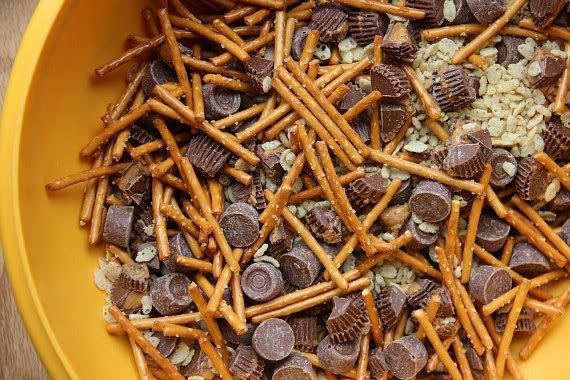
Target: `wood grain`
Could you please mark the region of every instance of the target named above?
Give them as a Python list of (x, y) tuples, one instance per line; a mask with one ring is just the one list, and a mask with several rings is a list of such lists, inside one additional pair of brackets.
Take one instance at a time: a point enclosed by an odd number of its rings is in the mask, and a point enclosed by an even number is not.
[[(36, 353), (28, 337), (17, 310), (4, 269), (3, 257), (0, 250), (0, 330), (2, 334), (0, 341), (0, 379), (44, 380), (49, 378)], [(21, 38), (32, 12), (36, 5), (38, 0), (0, 0), (0, 51), (0, 105), (3, 101), (9, 75)]]

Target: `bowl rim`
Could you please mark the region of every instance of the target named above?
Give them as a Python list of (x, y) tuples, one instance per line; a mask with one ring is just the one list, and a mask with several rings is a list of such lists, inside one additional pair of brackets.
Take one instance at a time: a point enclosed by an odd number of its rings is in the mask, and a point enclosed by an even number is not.
[(61, 348), (50, 325), (40, 300), (30, 267), (24, 243), (21, 222), (19, 189), (19, 154), (24, 111), (38, 61), (44, 52), (45, 44), (59, 15), (67, 2), (63, 0), (40, 0), (31, 18), (22, 40), (13, 66), (4, 99), (0, 124), (0, 172), (5, 181), (0, 181), (0, 211), (0, 242), (3, 253), (6, 271), (19, 312), (28, 333), (43, 364), (52, 378), (78, 378), (69, 360)]

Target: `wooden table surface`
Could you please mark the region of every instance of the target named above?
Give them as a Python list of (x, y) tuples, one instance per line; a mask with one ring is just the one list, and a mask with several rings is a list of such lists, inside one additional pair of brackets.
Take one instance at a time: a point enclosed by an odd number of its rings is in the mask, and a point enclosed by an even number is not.
[[(13, 299), (5, 271), (2, 255), (0, 248), (0, 330), (2, 334), (0, 341), (0, 379), (29, 380), (39, 380), (48, 379), (48, 375), (39, 360), (23, 326)], [(2, 104), (9, 75), (22, 35), (38, 0), (0, 0), (0, 51), (0, 104)]]

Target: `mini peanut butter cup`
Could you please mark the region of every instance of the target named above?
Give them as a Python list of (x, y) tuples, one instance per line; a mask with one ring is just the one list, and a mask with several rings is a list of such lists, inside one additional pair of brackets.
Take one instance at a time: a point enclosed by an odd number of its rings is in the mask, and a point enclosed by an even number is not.
[(518, 50), (518, 46), (525, 43), (525, 38), (520, 37), (503, 35), (501, 41), (495, 44), (495, 48), (498, 50), (496, 62), (500, 65), (507, 68), (510, 64), (514, 64), (520, 61), (523, 57)]
[(326, 322), (326, 326), (331, 339), (334, 343), (341, 343), (355, 339), (358, 339), (368, 325), (368, 319), (365, 311), (359, 310), (358, 306), (347, 298), (341, 297), (333, 297), (333, 309)]
[(381, 137), (384, 142), (387, 142), (393, 140), (400, 130), (407, 127), (411, 121), (411, 111), (408, 104), (399, 104), (381, 103), (380, 106), (381, 128)]
[(293, 36), (291, 51), (292, 58), (298, 61), (304, 48), (306, 39), (308, 34), (313, 28), (309, 26), (303, 26), (295, 31)]
[(337, 102), (336, 106), (340, 113), (344, 113), (365, 97), (366, 95), (362, 89), (357, 85), (350, 82), (346, 85), (349, 87), (349, 92)]
[(353, 206), (359, 208), (363, 208), (367, 206), (376, 204), (386, 192), (387, 186), (387, 180), (383, 178), (380, 173), (376, 173), (359, 178), (351, 183), (346, 190), (347, 196)]
[(342, 224), (340, 219), (334, 211), (320, 206), (314, 206), (306, 215), (306, 222), (310, 229), (317, 238), (320, 239), (329, 244), (335, 244), (340, 242), (342, 238)]
[(411, 211), (424, 221), (434, 223), (439, 222), (447, 218), (451, 209), (451, 193), (447, 187), (435, 181), (423, 180), (415, 188), (409, 200), (409, 204)]
[(159, 351), (164, 357), (168, 357), (173, 354), (175, 350), (178, 343), (178, 338), (174, 336), (165, 336), (160, 332), (153, 332), (152, 336), (159, 339), (159, 343), (157, 347), (156, 347)]
[(408, 202), (409, 198), (410, 198), (413, 190), (412, 181), (408, 179), (404, 181), (403, 180), (393, 197), (389, 204), (390, 205), (395, 205), (402, 204)]
[(393, 59), (397, 61), (412, 62), (415, 58), (418, 48), (414, 38), (412, 28), (409, 21), (402, 22), (393, 20), (389, 25), (383, 39), (381, 46), (383, 51)]
[(124, 248), (128, 247), (134, 220), (135, 209), (131, 206), (116, 206), (112, 205), (108, 209), (106, 214), (102, 237), (105, 242), (117, 245)]
[[(495, 148), (491, 150), (488, 158), (488, 162), (492, 168), (492, 173), (490, 179), (490, 184), (499, 187), (505, 187), (515, 179), (518, 166), (516, 158), (511, 153), (504, 149)], [(504, 168), (510, 168), (511, 172), (507, 172)]]
[(276, 267), (268, 263), (262, 262), (250, 264), (242, 274), (241, 286), (244, 293), (253, 301), (262, 302), (270, 300), (284, 294), (284, 286), (282, 274)]
[(453, 145), (448, 148), (449, 150), (447, 155), (443, 163), (444, 167), (448, 174), (456, 177), (467, 178), (473, 178), (483, 170), (485, 163), (485, 155), (480, 145), (475, 143), (476, 144), (465, 144)]
[[(449, 317), (454, 315), (454, 309), (453, 302), (451, 298), (451, 295), (449, 291), (446, 287), (441, 286), (435, 290), (430, 296), (436, 294), (440, 296), (440, 306), (437, 313), (437, 316), (442, 318)], [(428, 305), (429, 300), (425, 298), (422, 304), (422, 308), (426, 309)]]
[(154, 255), (146, 261), (143, 260), (143, 257), (139, 257), (140, 262), (146, 264), (148, 268), (154, 272), (158, 272), (160, 269), (160, 263), (156, 241), (150, 241), (138, 244), (134, 250), (137, 254), (135, 257), (139, 255), (143, 251), (150, 251), (154, 252)]
[(412, 88), (409, 79), (404, 71), (400, 68), (393, 65), (381, 64), (373, 66), (370, 70), (371, 84), (373, 90), (377, 90), (381, 92), (383, 101), (399, 101), (403, 98), (409, 96)]
[[(530, 332), (536, 330), (536, 325), (532, 317), (532, 312), (530, 313), (531, 315), (525, 315), (521, 312), (515, 326), (515, 332)], [(500, 333), (504, 333), (508, 317), (507, 313), (496, 314), (494, 318), (495, 330)]]
[(247, 74), (250, 79), (252, 84), (258, 92), (263, 93), (267, 93), (271, 88), (271, 82), (273, 74), (273, 62), (258, 56), (252, 55), (250, 61), (245, 63), (244, 66)]
[(204, 376), (206, 372), (212, 374), (210, 370), (210, 360), (208, 356), (201, 350), (199, 346), (196, 346), (194, 353), (190, 362), (188, 365), (180, 367), (180, 372), (183, 376), (187, 377), (200, 376), (200, 377)]
[(147, 265), (140, 263), (127, 263), (122, 266), (121, 273), (117, 279), (128, 289), (132, 291), (145, 292), (148, 288), (150, 280), (150, 276), (149, 271)]
[(343, 10), (341, 8), (331, 4), (318, 5), (316, 9), (314, 9), (309, 26), (313, 29), (319, 30), (319, 40), (322, 42), (336, 42), (341, 40), (347, 35), (348, 29), (348, 14)]
[(155, 97), (153, 90), (156, 85), (160, 85), (171, 82), (173, 83), (177, 83), (178, 79), (175, 71), (166, 63), (160, 59), (156, 59), (148, 64), (145, 70), (142, 81), (142, 87), (144, 94), (145, 92), (146, 97), (151, 98)]
[(430, 26), (441, 26), (444, 21), (444, 0), (407, 0), (406, 6), (414, 8), (423, 10), (426, 14), (424, 18), (420, 20), (423, 25)]
[(398, 339), (389, 344), (383, 352), (387, 368), (397, 379), (409, 379), (413, 377), (423, 369), (426, 365), (428, 356), (427, 351), (423, 343), (414, 336), (410, 335)]
[(259, 224), (258, 219), (259, 215), (256, 209), (247, 203), (240, 202), (229, 205), (220, 218), (219, 223), (229, 244), (235, 247), (246, 247), (252, 244), (257, 238), (259, 234)]
[(229, 371), (238, 379), (258, 380), (262, 378), (263, 371), (265, 367), (263, 359), (258, 356), (252, 346), (248, 345), (240, 345), (234, 352), (231, 357), (229, 363)]
[(477, 353), (473, 347), (469, 344), (466, 348), (465, 346), (465, 351), (470, 368), (475, 371), (484, 371), (484, 364), (481, 358)]
[(377, 298), (375, 302), (379, 312), (380, 318), (384, 326), (389, 329), (395, 325), (406, 306), (407, 296), (401, 287), (396, 285), (392, 285), (384, 288)]
[(273, 373), (272, 380), (289, 380), (293, 379), (298, 380), (313, 380), (316, 376), (315, 372), (309, 360), (304, 355), (294, 352), (276, 367)]
[(532, 157), (528, 157), (519, 161), (517, 174), (515, 178), (515, 185), (518, 195), (523, 199), (529, 201), (536, 200), (542, 196), (548, 184), (548, 180), (547, 171), (544, 166)]
[(526, 277), (532, 277), (543, 274), (549, 271), (551, 267), (548, 258), (541, 253), (538, 249), (528, 242), (520, 242), (515, 244), (510, 262), (509, 263), (509, 267), (518, 273)]
[(373, 379), (381, 379), (386, 372), (387, 372), (385, 358), (383, 352), (381, 348), (375, 348), (369, 352), (368, 369)]
[(253, 335), (252, 341), (252, 345), (256, 353), (265, 360), (272, 361), (278, 361), (286, 358), (292, 352), (295, 342), (295, 337), (291, 328), (284, 320), (276, 318), (263, 321), (256, 329)]
[(177, 256), (189, 257), (193, 257), (192, 253), (188, 244), (182, 233), (178, 232), (169, 239), (169, 244), (171, 255), (168, 259), (164, 260), (163, 262), (168, 271), (172, 272), (189, 273), (192, 269), (182, 266), (177, 263)]
[(279, 259), (283, 254), (288, 252), (291, 250), (295, 236), (293, 232), (286, 225), (282, 219), (280, 219), (277, 225), (270, 234), (269, 237), (270, 246), (269, 247), (269, 252), (272, 257)]
[(373, 43), (375, 35), (384, 35), (387, 29), (389, 21), (385, 14), (372, 11), (356, 10), (351, 12), (348, 18), (349, 32), (359, 45), (364, 46)]
[(258, 173), (254, 173), (253, 178), (252, 184), (248, 186), (236, 181), (231, 184), (231, 188), (237, 202), (241, 202), (249, 204), (256, 208), (257, 210), (261, 210), (265, 209), (266, 205), (265, 197), (263, 195), (263, 186), (260, 177)]
[(208, 120), (218, 120), (237, 112), (241, 104), (241, 95), (237, 92), (225, 88), (217, 85), (209, 84), (203, 84), (202, 89), (205, 113)]
[(150, 173), (148, 167), (140, 161), (134, 159), (127, 168), (122, 172), (120, 177), (117, 182), (117, 187), (136, 204), (139, 205), (145, 200), (150, 186), (150, 179), (149, 177)]
[(428, 233), (421, 230), (418, 225), (414, 221), (410, 216), (405, 226), (406, 230), (411, 232), (412, 238), (405, 246), (409, 249), (413, 251), (418, 251), (423, 249), (435, 243), (439, 235), (438, 233)]
[(566, 127), (557, 121), (551, 121), (543, 131), (544, 147), (544, 151), (554, 160), (559, 160), (563, 159), (566, 160), (570, 159), (570, 128)]
[(466, 0), (472, 12), (477, 19), (481, 24), (490, 24), (493, 22), (503, 14), (507, 8), (506, 0)]
[(562, 187), (558, 192), (554, 198), (550, 203), (550, 209), (555, 212), (559, 212), (570, 211), (570, 192)]
[(338, 344), (333, 342), (330, 335), (327, 335), (319, 344), (317, 348), (317, 356), (319, 360), (323, 365), (326, 370), (336, 374), (341, 374), (350, 370), (354, 367), (360, 351), (359, 341), (357, 339)]
[(185, 275), (177, 273), (172, 273), (158, 278), (153, 281), (150, 288), (150, 296), (153, 307), (161, 314), (166, 316), (179, 314), (187, 310), (192, 302), (192, 301), (188, 294), (187, 289), (190, 281)]
[(364, 143), (366, 143), (370, 142), (370, 124), (369, 120), (364, 120), (364, 117), (360, 117), (353, 120), (349, 123), (352, 128), (357, 133)]
[(276, 182), (280, 182), (285, 172), (283, 168), (280, 163), (280, 159), (281, 155), (285, 149), (281, 146), (275, 149), (267, 150), (263, 149), (261, 145), (256, 146), (256, 155), (260, 158), (263, 169), (265, 173), (272, 181)]
[(565, 59), (553, 56), (549, 54), (539, 54), (538, 60), (540, 67), (541, 71), (538, 76), (534, 77), (532, 81), (533, 87), (538, 88), (543, 88), (555, 83), (563, 72), (566, 65)]
[(433, 96), (443, 111), (451, 111), (472, 103), (475, 99), (477, 95), (473, 80), (471, 78), (463, 68), (456, 66), (451, 66), (441, 74), (434, 73)]
[(473, 129), (469, 130), (462, 135), (469, 142), (478, 144), (481, 148), (484, 154), (485, 160), (487, 159), (493, 146), (492, 145), (492, 141), (489, 129), (484, 129)]
[(567, 6), (567, 0), (529, 0), (528, 6), (532, 20), (538, 26), (543, 28), (548, 26), (552, 24), (561, 11), (564, 6)]
[(470, 8), (467, 0), (454, 0), (455, 10), (456, 8), (456, 14), (454, 20), (450, 23), (459, 25), (462, 24), (473, 23), (477, 21)]
[(304, 352), (313, 352), (318, 345), (317, 324), (317, 316), (300, 316), (298, 317), (291, 317), (288, 322), (292, 329), (295, 337), (295, 349)]
[(486, 213), (481, 215), (477, 229), (476, 239), (476, 243), (488, 251), (495, 252), (501, 249), (504, 245), (510, 231), (510, 225), (497, 217)]
[(129, 140), (134, 146), (142, 145), (157, 139), (157, 137), (148, 132), (148, 130), (136, 124), (131, 127), (130, 131)]
[(434, 165), (436, 165), (438, 168), (443, 169), (444, 167), (444, 161), (447, 156), (449, 151), (448, 147), (444, 146), (438, 146), (431, 152), (430, 157), (430, 159)]
[(421, 308), (428, 303), (430, 298), (433, 291), (439, 288), (438, 284), (431, 280), (426, 278), (422, 278), (415, 281), (410, 287), (410, 292), (407, 301), (410, 306), (414, 309)]
[(323, 267), (319, 260), (309, 248), (303, 243), (297, 245), (289, 252), (282, 255), (279, 259), (280, 269), (283, 275), (284, 279), (299, 288), (304, 288), (313, 284)]
[(509, 273), (504, 269), (487, 265), (482, 265), (472, 272), (469, 284), (469, 290), (474, 299), (484, 304), (488, 303), (497, 297), (510, 290), (512, 286), (512, 279)]
[(204, 133), (201, 133), (192, 137), (186, 156), (198, 171), (208, 177), (213, 178), (221, 168), (231, 155), (231, 152)]

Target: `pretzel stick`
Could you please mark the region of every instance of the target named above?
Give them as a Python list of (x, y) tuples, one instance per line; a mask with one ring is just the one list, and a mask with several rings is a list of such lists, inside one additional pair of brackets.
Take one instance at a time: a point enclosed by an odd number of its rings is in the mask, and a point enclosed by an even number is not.
[[(261, 33), (259, 37), (246, 42), (243, 46), (243, 50), (248, 53), (253, 52), (265, 46), (274, 40), (275, 36), (275, 32), (268, 32), (267, 34), (261, 35)], [(236, 57), (231, 52), (226, 52), (216, 56), (209, 59), (216, 66), (222, 66), (228, 63)]]
[[(204, 100), (202, 90), (202, 80), (199, 72), (192, 72), (192, 89), (193, 107), (196, 118), (199, 123), (205, 120)], [(201, 59), (201, 46), (198, 42), (193, 45), (193, 53), (196, 59)]]
[(155, 37), (160, 34), (157, 23), (154, 11), (152, 8), (146, 8), (142, 10), (142, 15), (145, 22), (145, 26), (146, 26), (150, 35), (150, 36)]
[(239, 0), (243, 3), (255, 5), (259, 7), (274, 9), (283, 9), (287, 6), (285, 0)]
[(459, 365), (459, 368), (464, 379), (469, 380), (473, 380), (474, 378), (464, 349), (463, 344), (459, 336), (455, 335), (452, 343), (456, 359)]
[(130, 345), (133, 353), (133, 355), (139, 376), (140, 380), (151, 380), (152, 378), (149, 372), (148, 366), (145, 358), (144, 353), (134, 340), (131, 338), (129, 338)]
[(531, 284), (526, 278), (521, 284), (514, 299), (512, 307), (509, 313), (503, 334), (500, 343), (496, 360), (497, 373), (499, 378), (503, 378), (506, 360), (506, 353), (508, 352), (520, 313)]
[(304, 46), (299, 59), (299, 64), (302, 71), (305, 72), (308, 66), (309, 62), (313, 59), (314, 51), (318, 43), (319, 39), (319, 31), (313, 28), (307, 35)]
[(285, 10), (279, 10), (275, 12), (274, 31), (275, 29), (274, 54), (274, 69), (277, 69), (283, 62), (284, 51), (285, 33), (285, 26), (286, 22), (285, 17)]
[(245, 43), (243, 39), (230, 27), (226, 24), (224, 22), (222, 19), (216, 19), (212, 21), (212, 25), (215, 30), (230, 40), (238, 45), (242, 45)]
[(372, 104), (377, 102), (381, 99), (382, 95), (379, 91), (375, 90), (370, 93), (360, 100), (342, 115), (346, 121), (352, 121), (357, 117), (364, 111), (369, 108)]
[(442, 114), (440, 109), (438, 105), (421, 82), (420, 82), (414, 69), (409, 65), (405, 64), (402, 67), (406, 73), (411, 83), (412, 87), (416, 93), (423, 105), (429, 118), (436, 121), (441, 119)]
[[(200, 313), (196, 312), (194, 313), (190, 313), (164, 317), (152, 318), (131, 321), (134, 327), (140, 330), (152, 329), (153, 325), (156, 323), (164, 323), (181, 324), (194, 323), (200, 321), (201, 317)], [(116, 323), (110, 323), (106, 325), (106, 329), (108, 333), (113, 334), (122, 333), (123, 329)]]
[(170, 378), (183, 380), (184, 378), (172, 364), (169, 360), (164, 357), (143, 335), (115, 305), (114, 305), (109, 308), (109, 312), (117, 322), (118, 324), (139, 347), (147, 354), (167, 373)]
[(296, 18), (287, 18), (286, 21), (285, 29), (284, 44), (284, 58), (286, 58), (291, 55), (290, 54), (292, 46), (293, 38), (296, 27), (296, 25), (298, 21)]
[(508, 265), (512, 256), (515, 242), (515, 239), (511, 237), (508, 237), (503, 248), (502, 254), (501, 257), (501, 262), (506, 265)]
[[(334, 90), (342, 84), (345, 84), (357, 77), (360, 73), (367, 69), (371, 66), (371, 62), (367, 56), (360, 61), (349, 68), (343, 70), (345, 71), (340, 75), (336, 76), (333, 80), (322, 89), (322, 91), (325, 96), (329, 96)], [(337, 66), (332, 70), (334, 71), (339, 66)]]
[(163, 184), (158, 179), (154, 178), (152, 180), (152, 202), (154, 222), (154, 229), (159, 257), (162, 262), (170, 257), (170, 248), (168, 238), (166, 231), (166, 221), (160, 210), (163, 196)]
[(233, 377), (228, 370), (225, 363), (227, 360), (223, 357), (223, 350), (222, 353), (222, 358), (218, 353), (214, 347), (207, 338), (203, 337), (198, 340), (201, 350), (209, 357), (212, 364), (217, 371), (220, 375), (223, 380), (232, 380)]
[(476, 66), (482, 70), (486, 70), (488, 68), (488, 64), (486, 60), (480, 55), (476, 54), (472, 54), (467, 58), (469, 63)]
[(458, 230), (459, 214), (461, 205), (460, 201), (456, 200), (452, 200), (451, 205), (451, 211), (448, 219), (447, 228), (447, 234), (445, 242), (445, 250), (448, 257), (448, 262), (453, 262), (454, 252), (455, 254), (455, 248), (458, 241)]
[(383, 61), (383, 57), (381, 45), (384, 38), (380, 35), (376, 35), (374, 36), (373, 47), (373, 61), (374, 65), (378, 65), (382, 64)]
[[(132, 148), (129, 153), (133, 159), (139, 159), (146, 154), (152, 153), (166, 147), (166, 143), (162, 139), (158, 139)], [(178, 143), (182, 142), (186, 142), (190, 139), (191, 135), (190, 133), (184, 133), (177, 134), (173, 136), (176, 142)]]
[(186, 227), (192, 223), (195, 223), (204, 233), (208, 235), (212, 232), (212, 228), (210, 224), (204, 218), (199, 215), (191, 214), (191, 220), (186, 218), (181, 212), (170, 205), (166, 204), (161, 204), (160, 209), (161, 213), (165, 216), (177, 223), (181, 229), (191, 234), (192, 234), (193, 228)]
[[(430, 29), (426, 29), (421, 32), (422, 39), (426, 41), (432, 41), (437, 39), (462, 36), (465, 35), (475, 35), (484, 32), (487, 27), (485, 25), (477, 24), (463, 24), (459, 25), (447, 26)], [(512, 25), (506, 25), (501, 29), (500, 34), (503, 35), (508, 35), (522, 37), (529, 37), (538, 40), (543, 40), (547, 37), (542, 33), (533, 31)]]
[[(304, 352), (294, 350), (294, 352), (298, 352), (304, 356), (310, 361), (312, 366), (326, 370), (326, 366), (323, 365), (315, 354)], [(357, 379), (357, 375), (355, 370), (353, 369), (340, 375), (344, 378), (355, 379)]]
[(271, 14), (271, 10), (267, 9), (261, 9), (249, 15), (244, 17), (244, 20), (245, 24), (250, 25), (255, 25), (261, 22)]
[[(566, 64), (560, 80), (554, 104), (553, 111), (557, 114), (561, 115), (567, 111), (566, 101), (566, 97), (570, 83), (570, 58), (567, 54), (570, 54), (570, 42), (566, 42), (566, 46), (565, 51), (567, 55), (566, 59)], [(566, 175), (567, 181), (565, 185), (566, 189), (570, 188), (570, 180)]]
[(106, 252), (114, 256), (123, 264), (127, 264), (134, 263), (134, 261), (127, 252), (113, 244), (106, 244)]
[[(112, 156), (115, 161), (117, 161), (121, 159), (126, 148), (128, 143), (128, 139), (130, 138), (130, 129), (125, 129), (118, 134), (115, 141), (112, 152)], [(131, 106), (131, 110), (138, 107), (143, 104), (145, 100), (145, 96), (143, 91), (139, 90), (136, 95)]]
[(491, 186), (488, 186), (486, 192), (487, 199), (488, 203), (499, 217), (503, 219), (506, 217), (507, 212), (504, 206), (494, 191)]
[(431, 119), (427, 119), (425, 124), (436, 137), (441, 141), (445, 141), (449, 138), (449, 134), (441, 125), (438, 121)]
[[(493, 351), (496, 355), (501, 339), (501, 335), (495, 329), (495, 325), (492, 317), (487, 316), (482, 318), (495, 344)], [(514, 380), (522, 380), (522, 376), (514, 359), (509, 349), (506, 354), (507, 357), (506, 362), (507, 368)]]
[[(518, 12), (522, 7), (526, 4), (527, 0), (514, 0), (507, 8), (503, 15), (498, 18), (482, 32), (466, 45), (459, 49), (459, 51), (453, 56), (452, 61), (453, 64), (461, 64), (466, 58), (475, 53), (487, 43), (491, 39), (495, 36), (500, 33), (503, 28)], [(498, 372), (501, 377), (502, 374), (501, 369), (499, 367)]]
[(244, 324), (246, 323), (245, 304), (243, 293), (241, 286), (241, 273), (234, 273), (232, 277), (231, 284), (231, 289), (233, 305), (233, 308), (238, 317)]
[(494, 358), (491, 350), (486, 350), (484, 354), (484, 365), (486, 374), (486, 378), (489, 380), (499, 380)]
[(247, 186), (250, 186), (253, 180), (253, 178), (251, 175), (240, 170), (230, 166), (226, 164), (224, 164), (220, 170), (220, 173), (225, 174), (232, 177), (243, 184)]
[(225, 22), (229, 24), (238, 21), (242, 19), (246, 16), (252, 14), (258, 10), (258, 8), (254, 6), (249, 6), (241, 5), (243, 6), (238, 6), (224, 14), (222, 18)]
[[(425, 368), (426, 372), (430, 373), (436, 370), (438, 366), (440, 361), (438, 353), (434, 352), (429, 358), (427, 364)], [(457, 322), (455, 322), (454, 331), (451, 336), (445, 339), (442, 343), (444, 349), (447, 352), (451, 346), (454, 338), (457, 334), (459, 329), (460, 324)]]
[(185, 65), (195, 70), (207, 73), (215, 74), (219, 74), (227, 77), (241, 80), (247, 82), (249, 79), (247, 75), (243, 72), (213, 65), (212, 63), (205, 61), (199, 59), (188, 55), (182, 55), (182, 60)]
[(381, 321), (378, 314), (378, 311), (375, 305), (373, 297), (369, 289), (364, 289), (362, 292), (362, 296), (370, 322), (370, 328), (374, 342), (376, 347), (382, 347), (383, 336), (382, 329)]
[(203, 77), (203, 81), (206, 83), (217, 85), (234, 91), (254, 94), (258, 93), (256, 89), (250, 83), (246, 83), (236, 79), (232, 79), (224, 77), (218, 74), (207, 74)]
[(408, 309), (405, 309), (403, 313), (402, 313), (394, 330), (394, 340), (396, 340), (400, 338), (404, 335), (406, 323), (410, 315)]
[[(432, 323), (436, 316), (438, 311), (441, 304), (441, 297), (439, 294), (435, 294), (430, 297), (425, 313), (428, 321)], [(423, 340), (426, 336), (423, 327), (420, 325), (417, 330), (416, 336), (419, 340)]]
[(358, 360), (357, 365), (357, 380), (368, 380), (368, 374), (367, 372), (369, 355), (370, 343), (370, 333), (362, 336), (360, 340), (360, 351)]
[(563, 169), (552, 160), (548, 155), (543, 152), (538, 152), (540, 153), (535, 154), (534, 158), (542, 164), (547, 170), (553, 174), (559, 179), (561, 184), (568, 190), (570, 190), (570, 173), (569, 173)]
[(457, 280), (456, 282), (457, 288), (470, 319), (475, 330), (482, 343), (486, 349), (491, 350), (493, 347), (493, 342), (481, 318), (476, 309), (466, 288)]
[(144, 43), (136, 46), (128, 50), (113, 60), (105, 64), (100, 66), (95, 69), (95, 74), (101, 78), (110, 72), (141, 55), (150, 50), (160, 46), (164, 42), (165, 38), (164, 35), (160, 35)]
[[(86, 226), (91, 220), (93, 212), (97, 191), (99, 179), (97, 178), (93, 178), (88, 180), (85, 186), (83, 200), (80, 215), (79, 221), (79, 225), (82, 227)], [(93, 161), (92, 170), (102, 166), (103, 160), (103, 155), (101, 154)]]
[(216, 281), (219, 277), (223, 269), (224, 264), (223, 260), (223, 256), (219, 251), (215, 251), (213, 256), (212, 263), (213, 266), (212, 271), (212, 276)]
[(425, 17), (425, 12), (421, 10), (407, 7), (399, 5), (395, 5), (371, 0), (334, 0), (335, 3), (343, 4), (357, 8), (395, 15), (398, 16), (411, 19), (421, 19)]
[[(222, 300), (224, 291), (226, 287), (229, 283), (232, 275), (232, 271), (228, 264), (226, 264), (223, 269), (218, 279), (213, 293), (209, 296), (209, 300), (208, 304), (206, 308), (206, 315), (211, 315), (216, 312), (220, 303)], [(243, 253), (243, 249), (234, 249), (232, 256), (233, 255), (236, 261), (239, 261)], [(234, 273), (238, 273), (237, 271)]]
[(257, 324), (268, 319), (282, 317), (305, 310), (309, 308), (329, 301), (335, 297), (350, 293), (354, 291), (366, 288), (370, 286), (370, 278), (361, 278), (354, 281), (350, 282), (348, 288), (344, 290), (340, 288), (337, 288), (308, 299), (286, 306), (280, 309), (275, 310), (252, 317), (252, 323)]
[(236, 132), (236, 137), (239, 142), (243, 142), (247, 141), (262, 131), (266, 128), (270, 126), (287, 114), (291, 109), (290, 105), (285, 103), (278, 107), (268, 116), (264, 118), (261, 118), (256, 122), (246, 129), (237, 133)]
[(258, 115), (262, 113), (266, 103), (264, 102), (242, 111), (240, 111), (220, 120), (212, 121), (212, 125), (216, 128), (222, 130), (228, 127), (237, 125), (241, 122), (251, 119)]
[(423, 309), (419, 309), (412, 312), (412, 314), (419, 323), (436, 352), (439, 358), (446, 368), (448, 372), (454, 380), (461, 380), (462, 378), (461, 374), (441, 341)]
[[(320, 186), (316, 186), (311, 188), (292, 195), (289, 199), (288, 204), (297, 204), (301, 203), (306, 200), (315, 198), (319, 197), (323, 195), (323, 190)], [(360, 169), (348, 173), (339, 177), (340, 184), (344, 186), (352, 182), (357, 179), (365, 176), (365, 172)]]
[(372, 104), (371, 109), (370, 133), (370, 148), (379, 150), (381, 149), (380, 126), (380, 113), (378, 104)]
[(211, 197), (212, 203), (212, 211), (215, 217), (219, 218), (224, 211), (224, 198), (223, 187), (216, 178), (212, 179), (208, 179), (208, 186)]
[(105, 166), (101, 166), (90, 169), (74, 174), (63, 177), (44, 186), (47, 191), (55, 191), (60, 190), (69, 186), (95, 178), (112, 174), (115, 174), (125, 169), (130, 163), (121, 163), (117, 164)]
[(551, 25), (545, 28), (538, 27), (530, 18), (524, 18), (519, 21), (519, 27), (526, 29), (529, 29), (534, 31), (539, 32), (551, 37), (561, 39), (566, 41), (570, 41), (570, 33), (566, 28), (559, 26), (555, 25)]

